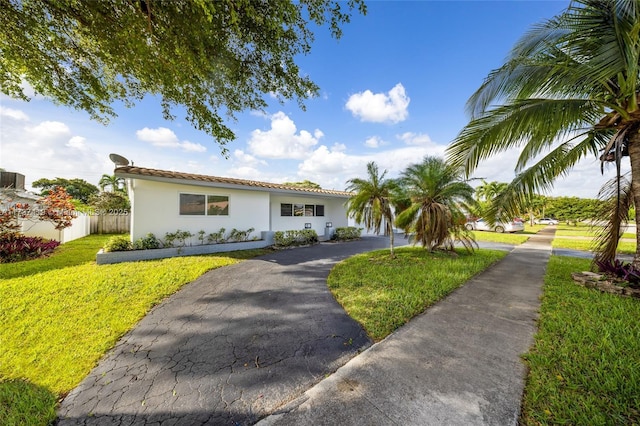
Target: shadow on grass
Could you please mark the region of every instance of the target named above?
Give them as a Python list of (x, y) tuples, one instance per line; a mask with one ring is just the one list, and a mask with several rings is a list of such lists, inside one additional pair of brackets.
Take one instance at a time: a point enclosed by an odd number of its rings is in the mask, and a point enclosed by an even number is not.
[(44, 425), (51, 424), (56, 418), (56, 410), (57, 396), (47, 389), (24, 380), (8, 380), (0, 383), (0, 424), (5, 425)]
[(29, 276), (34, 274), (67, 267), (76, 266), (89, 262), (95, 261), (97, 252), (101, 249), (108, 239), (114, 236), (109, 234), (103, 234), (101, 235), (91, 235), (60, 245), (51, 256), (27, 261), (0, 264), (0, 279), (8, 279)]

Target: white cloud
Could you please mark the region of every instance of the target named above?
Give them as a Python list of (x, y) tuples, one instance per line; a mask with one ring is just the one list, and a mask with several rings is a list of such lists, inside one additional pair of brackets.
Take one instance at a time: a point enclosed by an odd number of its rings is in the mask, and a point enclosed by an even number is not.
[(429, 136), (429, 135), (421, 133), (406, 132), (397, 136), (397, 138), (403, 142), (408, 145), (420, 145), (424, 146), (431, 145), (435, 145)]
[(279, 159), (301, 159), (307, 157), (313, 148), (324, 135), (320, 130), (316, 129), (313, 134), (305, 130), (298, 132), (295, 124), (284, 112), (279, 112), (271, 116), (271, 129), (264, 131), (257, 129), (252, 131), (248, 146), (249, 152), (257, 157)]
[(244, 152), (243, 150), (238, 149), (233, 152), (233, 158), (235, 163), (240, 163), (244, 167), (254, 167), (260, 165), (267, 165), (267, 162), (263, 160), (260, 160), (254, 156), (251, 155)]
[(109, 162), (106, 154), (97, 152), (91, 145), (85, 137), (75, 134), (67, 124), (59, 121), (45, 121), (35, 124), (21, 120), (8, 120), (0, 126), (1, 151), (0, 156), (1, 162), (0, 166), (10, 171), (14, 171), (25, 175), (27, 187), (35, 180), (43, 177), (50, 178), (60, 177), (65, 178), (81, 178), (95, 184), (102, 173), (110, 173), (113, 169), (113, 165)]
[(167, 128), (162, 127), (155, 129), (151, 129), (146, 127), (142, 129), (135, 132), (138, 139), (143, 141), (148, 142), (155, 146), (162, 147), (179, 147), (179, 140), (175, 133), (171, 130)]
[(408, 116), (408, 106), (410, 102), (410, 98), (406, 96), (405, 89), (400, 82), (387, 93), (374, 93), (369, 90), (351, 95), (346, 104), (346, 108), (362, 121), (369, 122), (384, 122), (397, 123), (405, 120)]
[(27, 121), (30, 119), (29, 118), (26, 113), (20, 110), (4, 107), (0, 105), (0, 116), (5, 117), (7, 117), (14, 120), (21, 121)]
[(66, 145), (67, 146), (72, 148), (81, 149), (81, 150), (87, 148), (86, 143), (86, 138), (79, 136), (72, 136), (74, 137), (70, 138)]
[(178, 148), (188, 152), (206, 152), (207, 148), (201, 144), (188, 141), (180, 141), (176, 134), (170, 129), (163, 127), (152, 129), (146, 127), (135, 132), (138, 139), (152, 144), (153, 146), (165, 148)]
[(207, 148), (199, 143), (195, 143), (188, 141), (185, 140), (179, 144), (181, 148), (185, 151), (190, 152), (206, 152)]
[(365, 140), (364, 145), (369, 148), (378, 148), (385, 143), (381, 138), (377, 136), (373, 136)]

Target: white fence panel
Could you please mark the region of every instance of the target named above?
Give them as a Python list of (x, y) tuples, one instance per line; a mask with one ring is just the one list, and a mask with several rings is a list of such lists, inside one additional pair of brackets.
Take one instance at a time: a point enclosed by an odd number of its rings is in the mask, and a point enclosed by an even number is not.
[(20, 220), (22, 234), (28, 236), (41, 237), (47, 239), (53, 239), (58, 241), (61, 243), (65, 243), (89, 235), (90, 229), (90, 217), (82, 214), (80, 214), (72, 220), (72, 225), (69, 227), (62, 230), (56, 230), (54, 226), (51, 222), (44, 221)]

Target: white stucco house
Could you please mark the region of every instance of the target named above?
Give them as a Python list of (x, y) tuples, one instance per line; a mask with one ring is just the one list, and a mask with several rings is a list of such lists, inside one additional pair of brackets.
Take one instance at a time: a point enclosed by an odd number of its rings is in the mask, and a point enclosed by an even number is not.
[(203, 229), (207, 233), (217, 232), (221, 228), (243, 231), (253, 228), (252, 237), (260, 238), (262, 233), (310, 228), (315, 230), (320, 237), (328, 236), (335, 228), (349, 226), (345, 203), (352, 194), (348, 192), (331, 190), (303, 188), (272, 183), (153, 169), (127, 165), (116, 167), (113, 174), (126, 180), (131, 206), (131, 237), (132, 242), (151, 233), (161, 238), (168, 232), (180, 230), (196, 234)]

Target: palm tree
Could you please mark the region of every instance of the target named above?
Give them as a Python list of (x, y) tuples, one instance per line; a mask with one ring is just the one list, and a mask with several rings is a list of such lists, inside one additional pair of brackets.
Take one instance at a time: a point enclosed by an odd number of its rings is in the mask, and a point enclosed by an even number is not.
[[(626, 207), (640, 204), (640, 106), (639, 102), (640, 80), (640, 2), (616, 0), (576, 0), (561, 14), (534, 27), (515, 45), (503, 66), (491, 72), (480, 87), (470, 98), (467, 105), (471, 119), (448, 149), (448, 158), (455, 164), (463, 166), (469, 176), (481, 161), (499, 152), (520, 147), (520, 154), (516, 167), (516, 177), (495, 201), (494, 210), (512, 214), (527, 198), (550, 189), (556, 179), (564, 176), (585, 156), (595, 156), (603, 162), (615, 161), (619, 177), (621, 157), (629, 156), (631, 169), (631, 189), (627, 192), (622, 188), (621, 179), (617, 179), (615, 208), (609, 216), (610, 223), (604, 243), (597, 247), (602, 260), (613, 260)], [(634, 266), (640, 267), (640, 232), (634, 262)], [(636, 209), (636, 222), (640, 221), (640, 210)]]
[(99, 186), (102, 191), (104, 191), (105, 187), (111, 187), (111, 192), (124, 192), (124, 182), (125, 182), (123, 178), (112, 175), (103, 174), (99, 182)]
[(393, 223), (394, 215), (391, 202), (392, 195), (396, 186), (395, 181), (385, 178), (387, 171), (385, 170), (380, 174), (376, 162), (368, 162), (367, 167), (368, 179), (353, 178), (347, 181), (347, 191), (356, 193), (347, 202), (347, 211), (350, 217), (354, 218), (356, 222), (364, 224), (368, 230), (372, 229), (378, 235), (384, 224), (384, 235), (390, 236), (390, 251), (391, 257), (395, 257), (394, 246), (394, 240)]
[(488, 182), (482, 178), (482, 184), (475, 189), (476, 195), (479, 200), (483, 200), (488, 201), (492, 199), (501, 194), (508, 187), (508, 183), (495, 181)]
[(439, 248), (453, 250), (453, 245), (456, 240), (461, 241), (468, 250), (472, 250), (474, 242), (472, 235), (465, 227), (465, 211), (469, 211), (470, 206), (474, 205), (474, 190), (467, 182), (462, 180), (462, 170), (447, 164), (442, 159), (435, 157), (425, 157), (422, 163), (410, 166), (402, 173), (398, 183), (412, 204), (397, 216), (396, 225), (405, 229), (410, 228), (415, 234), (415, 238), (429, 251)]

